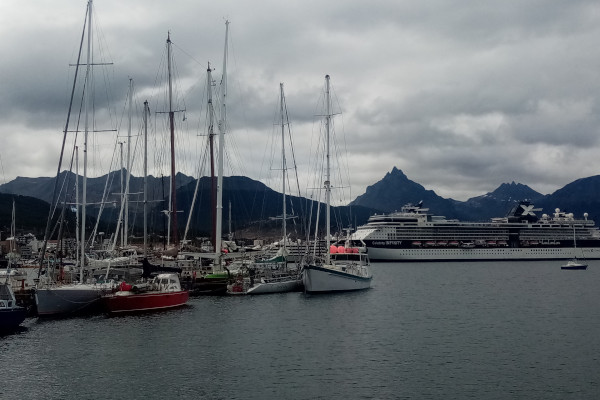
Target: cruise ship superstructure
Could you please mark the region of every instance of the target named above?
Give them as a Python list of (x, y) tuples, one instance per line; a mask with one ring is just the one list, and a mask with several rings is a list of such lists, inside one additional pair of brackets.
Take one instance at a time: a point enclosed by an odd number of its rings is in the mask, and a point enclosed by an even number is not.
[(530, 260), (569, 259), (575, 257), (590, 259), (600, 259), (600, 232), (593, 220), (588, 219), (587, 213), (581, 218), (576, 218), (573, 214), (562, 212), (557, 208), (552, 216), (544, 214), (539, 218), (535, 213), (541, 211), (526, 200), (515, 205), (506, 217), (493, 219), (488, 222), (464, 222), (430, 214), (428, 208), (423, 208), (422, 204), (404, 206), (400, 212), (371, 216), (366, 224), (358, 228), (351, 238), (366, 245), (370, 259), (376, 261), (430, 261), (475, 260)]

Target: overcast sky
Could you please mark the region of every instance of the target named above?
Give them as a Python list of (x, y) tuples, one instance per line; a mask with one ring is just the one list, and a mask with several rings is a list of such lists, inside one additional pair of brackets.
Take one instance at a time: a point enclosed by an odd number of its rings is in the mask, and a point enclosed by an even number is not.
[[(464, 200), (493, 190), (504, 182), (519, 181), (546, 195), (579, 178), (599, 174), (600, 23), (600, 2), (580, 0), (497, 1), (311, 0), (234, 1), (166, 0), (96, 0), (94, 4), (97, 59), (113, 63), (98, 81), (111, 80), (107, 97), (115, 111), (111, 120), (98, 108), (97, 129), (118, 128), (122, 136), (126, 130), (125, 107), (129, 78), (134, 79), (136, 114), (145, 99), (151, 104), (153, 127), (159, 132), (164, 90), (160, 76), (165, 68), (165, 41), (169, 30), (173, 44), (178, 107), (187, 111), (177, 115), (180, 170), (193, 176), (203, 143), (207, 62), (212, 64), (215, 82), (221, 77), (226, 18), (230, 21), (228, 133), (228, 173), (265, 181), (281, 81), (284, 85), (299, 171), (303, 174), (309, 167), (315, 117), (325, 75), (329, 74), (341, 115), (336, 116), (336, 134), (344, 133), (353, 197), (361, 194), (396, 166), (410, 178), (444, 197)], [(22, 177), (54, 176), (56, 170), (74, 70), (87, 0), (1, 0), (0, 5), (0, 82), (0, 158), (3, 169), (2, 181)], [(101, 137), (114, 141), (111, 131)]]

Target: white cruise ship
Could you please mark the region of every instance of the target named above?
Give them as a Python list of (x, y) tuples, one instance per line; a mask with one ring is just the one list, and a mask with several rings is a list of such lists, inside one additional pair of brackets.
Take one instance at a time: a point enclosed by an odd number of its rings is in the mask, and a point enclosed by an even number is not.
[(374, 261), (448, 261), (471, 260), (554, 260), (575, 258), (600, 259), (600, 232), (593, 221), (588, 219), (587, 213), (580, 218), (556, 209), (552, 216), (544, 214), (538, 218), (536, 212), (541, 211), (526, 200), (514, 206), (506, 218), (494, 218), (488, 222), (464, 222), (430, 214), (428, 208), (423, 208), (422, 203), (404, 206), (400, 212), (371, 216), (366, 224), (359, 227), (352, 237), (353, 241), (363, 242), (367, 249), (369, 258)]

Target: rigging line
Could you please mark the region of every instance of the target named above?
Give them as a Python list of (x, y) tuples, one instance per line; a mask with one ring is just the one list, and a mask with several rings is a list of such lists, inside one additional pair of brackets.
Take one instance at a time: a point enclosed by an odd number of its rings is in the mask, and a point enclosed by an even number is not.
[[(288, 134), (290, 146), (290, 150), (292, 157), (293, 169), (296, 180), (297, 192), (298, 196), (300, 196), (300, 185), (296, 160), (295, 151), (295, 147), (293, 143), (293, 137), (291, 129), (291, 124), (289, 120), (289, 115), (287, 105), (287, 100), (284, 95), (283, 100), (285, 118), (287, 125)], [(304, 215), (304, 210), (302, 206), (303, 202), (300, 202), (300, 212)], [(290, 202), (292, 206), (292, 212), (294, 212), (293, 203), (290, 198)], [(303, 222), (302, 228), (306, 229), (306, 226)], [(294, 219), (294, 225), (297, 223)], [(290, 187), (290, 193), (291, 191), (291, 185)], [(305, 222), (305, 220), (302, 221)]]
[[(99, 211), (96, 219), (96, 223), (91, 234), (90, 235), (87, 241), (88, 245), (93, 244), (97, 231), (99, 225), (101, 220), (101, 216), (105, 208), (106, 200), (108, 196), (108, 188), (113, 186), (112, 185), (115, 175), (117, 174), (109, 172), (107, 175), (104, 188)], [(117, 150), (118, 141), (115, 141), (110, 164), (110, 169), (111, 171), (113, 166), (115, 161)]]
[(181, 243), (181, 247), (182, 249), (184, 244), (187, 239), (187, 234), (188, 234), (193, 215), (194, 210), (197, 199), (198, 190), (200, 183), (200, 174), (205, 163), (205, 157), (208, 151), (208, 146), (205, 146), (205, 151), (202, 156), (199, 160), (198, 166), (196, 183), (194, 193), (189, 212), (184, 232), (183, 239)]
[(175, 42), (171, 41), (172, 46), (176, 47), (178, 49), (196, 63), (201, 66), (204, 66), (204, 63), (202, 63), (194, 58), (191, 54), (185, 51), (182, 47), (178, 46)]

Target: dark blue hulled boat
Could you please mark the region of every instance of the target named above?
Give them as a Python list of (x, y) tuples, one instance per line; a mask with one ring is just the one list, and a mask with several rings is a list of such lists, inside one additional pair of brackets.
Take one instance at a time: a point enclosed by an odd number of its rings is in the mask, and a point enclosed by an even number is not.
[(26, 309), (23, 307), (17, 306), (14, 293), (9, 283), (5, 282), (0, 282), (0, 332), (10, 331), (16, 329), (24, 320), (26, 316)]
[(578, 259), (574, 259), (569, 261), (560, 268), (563, 270), (586, 270), (588, 265), (587, 263), (583, 263), (577, 260)]

